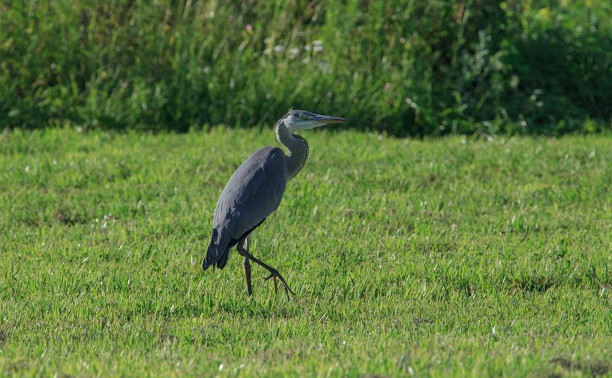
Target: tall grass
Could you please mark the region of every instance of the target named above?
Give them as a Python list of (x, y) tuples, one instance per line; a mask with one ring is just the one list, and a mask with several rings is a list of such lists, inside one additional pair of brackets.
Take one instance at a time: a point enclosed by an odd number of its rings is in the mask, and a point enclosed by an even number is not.
[(186, 130), (194, 125), (225, 123), (238, 126), (270, 123), (291, 106), (347, 116), (353, 120), (354, 126), (416, 135), (462, 132), (559, 134), (576, 131), (594, 132), (610, 126), (612, 75), (612, 39), (609, 21), (612, 8), (608, 2), (576, 1), (510, 0), (506, 1), (470, 0), (451, 2), (438, 0), (354, 1), (339, 2), (305, 1), (256, 2), (177, 0), (52, 1), (3, 1), (0, 7), (0, 124), (12, 127), (37, 127), (74, 122), (88, 128), (125, 128)]

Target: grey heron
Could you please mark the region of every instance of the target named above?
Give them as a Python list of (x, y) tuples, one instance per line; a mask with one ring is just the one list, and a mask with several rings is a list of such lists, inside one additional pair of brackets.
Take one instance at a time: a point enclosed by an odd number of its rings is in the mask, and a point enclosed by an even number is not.
[(239, 254), (244, 257), (244, 270), (248, 295), (252, 296), (251, 273), (251, 261), (265, 268), (271, 274), (265, 280), (273, 279), (276, 292), (277, 290), (277, 277), (284, 288), (288, 299), (289, 293), (294, 294), (278, 271), (249, 253), (250, 234), (280, 205), (288, 181), (297, 175), (304, 166), (308, 157), (309, 150), (307, 141), (293, 132), (314, 128), (328, 124), (344, 122), (343, 118), (317, 114), (302, 110), (291, 110), (276, 123), (276, 135), (279, 142), (288, 148), (290, 155), (286, 154), (281, 148), (268, 146), (260, 149), (254, 153), (238, 167), (224, 188), (217, 203), (213, 220), (212, 237), (202, 264), (203, 270), (215, 265), (220, 269), (224, 268), (228, 260), (230, 249), (235, 246)]

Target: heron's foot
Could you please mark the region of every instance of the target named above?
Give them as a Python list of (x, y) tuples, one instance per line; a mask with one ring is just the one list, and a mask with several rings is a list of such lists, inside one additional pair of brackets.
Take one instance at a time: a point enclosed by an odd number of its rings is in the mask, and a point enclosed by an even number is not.
[(292, 291), (284, 279), (276, 269), (269, 269), (270, 273), (270, 275), (263, 280), (267, 280), (272, 279), (274, 280), (275, 292), (277, 295), (277, 284), (276, 279), (278, 278), (283, 286), (285, 290), (288, 301), (290, 298), (289, 294), (291, 294), (295, 296), (294, 292)]

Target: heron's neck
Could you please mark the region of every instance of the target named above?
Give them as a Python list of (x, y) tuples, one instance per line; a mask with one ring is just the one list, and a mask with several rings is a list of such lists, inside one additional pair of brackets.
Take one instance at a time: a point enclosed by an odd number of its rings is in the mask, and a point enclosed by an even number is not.
[(277, 123), (276, 132), (278, 141), (284, 145), (289, 149), (290, 153), (286, 160), (287, 172), (290, 179), (294, 177), (304, 166), (307, 160), (309, 149), (307, 141), (298, 135), (292, 134), (282, 120)]

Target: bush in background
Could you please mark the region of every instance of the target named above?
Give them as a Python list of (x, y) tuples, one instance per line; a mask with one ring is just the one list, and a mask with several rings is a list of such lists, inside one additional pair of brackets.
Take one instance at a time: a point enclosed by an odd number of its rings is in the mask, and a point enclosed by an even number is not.
[(0, 7), (0, 125), (34, 128), (75, 123), (87, 128), (186, 130), (195, 125), (222, 123), (243, 126), (271, 124), (291, 106), (349, 117), (356, 128), (383, 130), (396, 135), (425, 135), (450, 133), (527, 133), (553, 135), (579, 131), (595, 132), (610, 128), (612, 109), (612, 40), (610, 20), (612, 8), (609, 2), (586, 0), (463, 1), (421, 0), (349, 0), (341, 2), (301, 1), (158, 0), (154, 2), (139, 0), (51, 1), (4, 1)]

